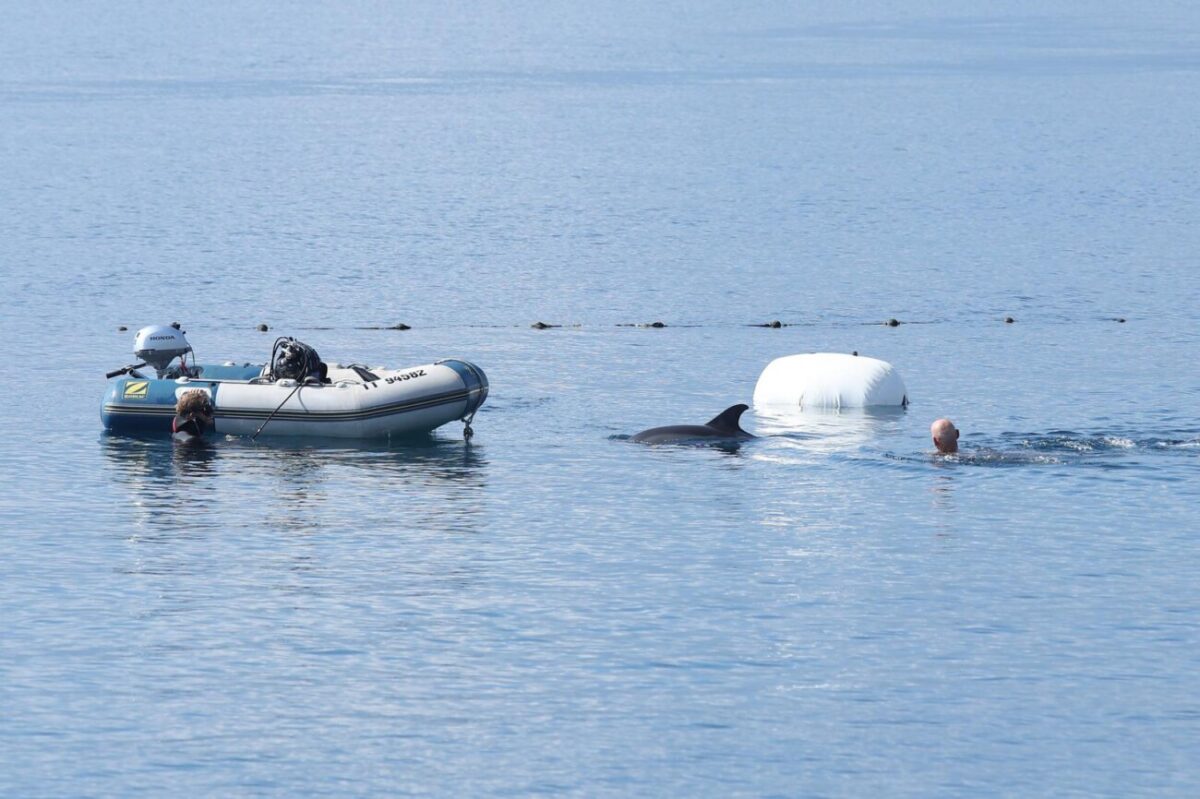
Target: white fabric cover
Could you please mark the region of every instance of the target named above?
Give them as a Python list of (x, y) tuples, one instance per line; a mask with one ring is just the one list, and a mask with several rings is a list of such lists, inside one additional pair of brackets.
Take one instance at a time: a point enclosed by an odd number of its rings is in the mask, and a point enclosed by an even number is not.
[(768, 364), (757, 381), (753, 399), (756, 406), (786, 405), (803, 409), (836, 409), (881, 406), (903, 406), (908, 402), (905, 383), (892, 365), (879, 359), (838, 353), (809, 353), (781, 357)]

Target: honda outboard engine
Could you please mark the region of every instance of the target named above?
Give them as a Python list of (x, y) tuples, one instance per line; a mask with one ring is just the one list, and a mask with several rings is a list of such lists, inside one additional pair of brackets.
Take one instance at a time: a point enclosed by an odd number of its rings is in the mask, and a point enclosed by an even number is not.
[(181, 330), (173, 326), (146, 326), (136, 333), (134, 345), (135, 357), (154, 367), (159, 379), (163, 378), (170, 363), (176, 358), (180, 358), (192, 350)]

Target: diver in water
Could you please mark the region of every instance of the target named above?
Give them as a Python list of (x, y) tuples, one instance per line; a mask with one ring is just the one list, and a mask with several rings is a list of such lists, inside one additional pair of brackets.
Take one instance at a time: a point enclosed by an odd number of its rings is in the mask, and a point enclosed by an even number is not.
[(930, 429), (933, 442), (939, 454), (954, 454), (958, 452), (958, 440), (961, 432), (954, 426), (952, 421), (946, 418), (940, 418), (933, 422)]
[(200, 390), (193, 390), (182, 393), (177, 402), (176, 413), (172, 423), (173, 438), (180, 442), (192, 442), (201, 440), (205, 433), (213, 428), (213, 407), (207, 392)]

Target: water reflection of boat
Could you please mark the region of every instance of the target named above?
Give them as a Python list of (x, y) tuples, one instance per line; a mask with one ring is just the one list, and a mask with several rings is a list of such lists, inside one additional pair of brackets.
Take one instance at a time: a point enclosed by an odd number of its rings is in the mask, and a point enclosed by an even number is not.
[(115, 468), (117, 481), (136, 483), (142, 488), (220, 473), (222, 465), (235, 465), (242, 477), (268, 473), (277, 476), (299, 476), (305, 472), (327, 468), (342, 468), (371, 474), (401, 476), (421, 482), (440, 481), (468, 481), (478, 478), (487, 461), (479, 445), (464, 447), (460, 443), (444, 441), (428, 436), (410, 438), (399, 441), (349, 441), (345, 439), (320, 439), (252, 441), (232, 437), (215, 445), (206, 441), (181, 444), (157, 437), (120, 436), (106, 433), (101, 436), (102, 451)]
[(342, 439), (339, 447), (262, 444), (234, 439), (216, 445), (185, 446), (166, 441), (105, 435), (100, 442), (116, 488), (126, 496), (117, 508), (121, 538), (160, 542), (219, 538), (233, 533), (242, 538), (264, 536), (265, 546), (286, 545), (291, 536), (336, 535), (437, 535), (478, 533), (487, 517), (487, 458), (480, 446), (433, 439), (401, 445), (349, 445)]
[(105, 432), (100, 438), (102, 451), (111, 464), (118, 467), (113, 474), (119, 483), (135, 484), (144, 488), (159, 482), (176, 481), (182, 477), (201, 475), (212, 472), (215, 462), (219, 456), (219, 449), (204, 441), (197, 441), (184, 445), (156, 436), (152, 438), (117, 436)]
[(114, 506), (115, 522), (101, 529), (122, 541), (123, 563), (113, 567), (126, 574), (171, 575), (159, 598), (181, 612), (188, 607), (189, 592), (207, 591), (212, 580), (315, 595), (328, 589), (330, 579), (360, 578), (375, 569), (388, 590), (426, 594), (433, 591), (455, 591), (474, 577), (475, 543), (488, 520), (488, 460), (482, 447), (431, 438), (391, 445), (381, 442), (363, 445), (342, 441), (334, 449), (321, 442), (256, 444), (235, 438), (215, 445), (185, 446), (162, 439), (104, 435), (99, 442), (118, 501)]
[(335, 449), (324, 442), (264, 445), (236, 439), (220, 442), (219, 447), (205, 443), (182, 445), (156, 438), (135, 438), (105, 434), (101, 440), (102, 451), (113, 468), (113, 480), (128, 491), (126, 506), (138, 527), (165, 528), (211, 524), (220, 526), (232, 523), (221, 511), (233, 504), (276, 519), (281, 527), (291, 526), (288, 520), (302, 519), (306, 525), (316, 522), (324, 515), (339, 516), (333, 502), (326, 505), (328, 495), (357, 494), (369, 482), (371, 489), (402, 484), (411, 495), (424, 493), (432, 508), (455, 499), (464, 488), (474, 495), (483, 484), (487, 461), (480, 447), (429, 439), (399, 445), (382, 442), (363, 444), (340, 441)]

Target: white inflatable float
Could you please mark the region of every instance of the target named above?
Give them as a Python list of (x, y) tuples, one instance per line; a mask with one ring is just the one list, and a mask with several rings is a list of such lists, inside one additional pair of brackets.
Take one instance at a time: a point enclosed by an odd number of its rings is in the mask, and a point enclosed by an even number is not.
[(768, 364), (758, 379), (753, 398), (755, 406), (797, 408), (801, 410), (839, 410), (855, 408), (904, 407), (908, 402), (907, 391), (903, 379), (891, 364), (874, 358), (838, 353), (809, 353), (781, 357)]

